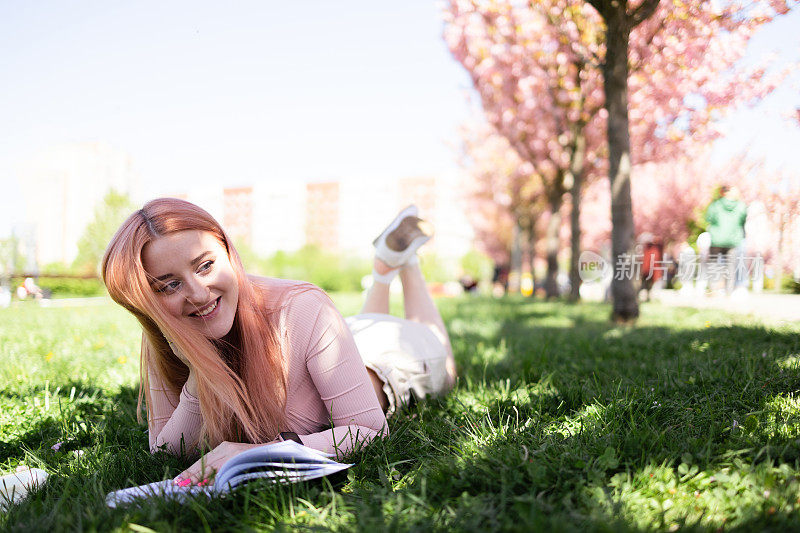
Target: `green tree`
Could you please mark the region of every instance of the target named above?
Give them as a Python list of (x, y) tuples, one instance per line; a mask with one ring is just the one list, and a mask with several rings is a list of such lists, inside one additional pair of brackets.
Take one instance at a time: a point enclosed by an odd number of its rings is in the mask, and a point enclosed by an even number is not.
[(72, 266), (75, 270), (85, 273), (96, 273), (105, 250), (110, 240), (120, 225), (133, 209), (133, 204), (128, 195), (119, 193), (112, 188), (95, 208), (93, 220), (87, 226), (78, 242), (78, 254)]

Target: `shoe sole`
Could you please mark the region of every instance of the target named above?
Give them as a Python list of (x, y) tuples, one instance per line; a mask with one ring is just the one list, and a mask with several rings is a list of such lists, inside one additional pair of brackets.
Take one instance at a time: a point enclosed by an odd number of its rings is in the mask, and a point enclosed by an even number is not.
[(376, 239), (373, 240), (373, 246), (377, 246), (381, 239), (396, 229), (404, 219), (410, 216), (417, 216), (418, 212), (418, 208), (413, 204), (403, 209), (395, 218)]

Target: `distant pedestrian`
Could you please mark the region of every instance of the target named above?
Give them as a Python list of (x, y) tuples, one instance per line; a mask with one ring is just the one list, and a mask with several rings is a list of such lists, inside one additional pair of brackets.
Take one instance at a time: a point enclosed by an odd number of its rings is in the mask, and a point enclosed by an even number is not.
[(745, 237), (744, 229), (747, 216), (747, 205), (741, 200), (738, 188), (722, 185), (720, 189), (720, 197), (713, 201), (707, 209), (705, 218), (708, 224), (708, 231), (711, 237), (711, 243), (709, 251), (709, 263), (720, 267), (724, 264), (725, 268), (720, 268), (720, 274), (724, 274), (726, 291), (730, 292), (732, 287), (739, 288), (744, 286), (743, 246)]
[(23, 300), (29, 297), (40, 301), (44, 296), (42, 289), (36, 284), (33, 278), (27, 277), (22, 284), (17, 287), (16, 292), (17, 297), (19, 300)]
[(466, 274), (460, 278), (459, 282), (465, 293), (477, 293), (478, 287), (478, 282), (468, 274)]
[(639, 238), (639, 246), (641, 247), (642, 261), (640, 275), (640, 283), (638, 292), (645, 291), (646, 295), (645, 300), (650, 302), (650, 294), (656, 283), (660, 281), (664, 272), (663, 251), (663, 244), (660, 238), (654, 236), (650, 233), (643, 233)]
[(494, 268), (492, 282), (493, 287), (492, 292), (494, 297), (500, 297), (506, 294), (508, 288), (510, 269), (509, 265), (505, 264), (496, 264)]

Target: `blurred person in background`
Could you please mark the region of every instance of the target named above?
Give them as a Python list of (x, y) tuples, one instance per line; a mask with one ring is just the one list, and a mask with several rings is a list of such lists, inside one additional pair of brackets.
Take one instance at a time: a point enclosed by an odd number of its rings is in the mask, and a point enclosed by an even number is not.
[(745, 277), (743, 260), (745, 232), (744, 230), (747, 217), (747, 206), (740, 198), (739, 189), (723, 184), (719, 189), (720, 196), (709, 205), (705, 215), (711, 240), (709, 252), (709, 263), (725, 264), (724, 275), (724, 282), (725, 292), (729, 294), (734, 290), (744, 290)]

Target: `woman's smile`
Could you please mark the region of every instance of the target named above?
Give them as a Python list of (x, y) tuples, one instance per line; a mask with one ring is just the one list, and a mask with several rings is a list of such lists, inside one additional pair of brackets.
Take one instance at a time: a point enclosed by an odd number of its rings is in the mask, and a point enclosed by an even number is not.
[(217, 316), (217, 312), (219, 308), (220, 296), (207, 305), (201, 308), (197, 311), (189, 314), (189, 316), (197, 317), (209, 320)]

